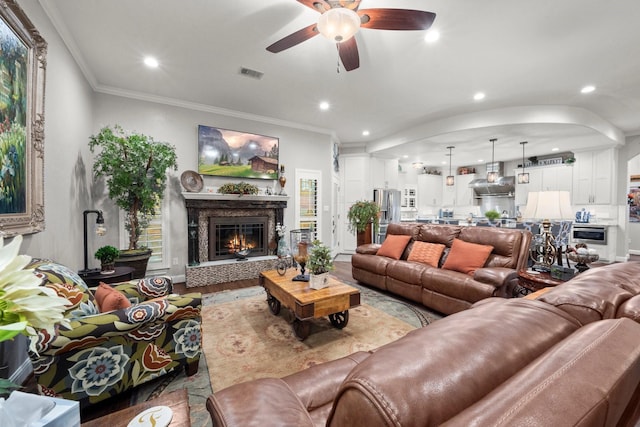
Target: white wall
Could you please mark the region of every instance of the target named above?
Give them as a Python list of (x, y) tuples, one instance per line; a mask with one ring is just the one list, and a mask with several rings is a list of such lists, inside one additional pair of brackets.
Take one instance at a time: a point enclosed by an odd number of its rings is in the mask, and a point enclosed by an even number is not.
[[(178, 172), (172, 172), (169, 182), (169, 194), (171, 227), (170, 260), (177, 258), (179, 263), (172, 265), (169, 274), (176, 276), (185, 274), (184, 268), (187, 263), (187, 219), (179, 181), (180, 174), (186, 170), (197, 170), (197, 125), (204, 125), (268, 135), (279, 138), (280, 163), (285, 165), (288, 180), (285, 189), (290, 197), (285, 214), (285, 223), (288, 229), (298, 228), (294, 225), (294, 204), (296, 200), (293, 190), (294, 172), (295, 168), (321, 170), (323, 178), (322, 200), (326, 207), (331, 204), (332, 142), (330, 135), (324, 134), (218, 114), (210, 112), (167, 105), (107, 94), (96, 94), (94, 132), (104, 125), (120, 124), (126, 130), (138, 131), (152, 136), (159, 141), (166, 141), (176, 146), (178, 161)], [(97, 205), (104, 207), (108, 226), (117, 227), (112, 222), (116, 220), (118, 215), (114, 205), (106, 196), (105, 189), (96, 187), (95, 201)], [(331, 242), (331, 212), (322, 212), (322, 242)], [(227, 178), (209, 177), (204, 176), (204, 186), (218, 187), (224, 183), (237, 180)], [(273, 181), (257, 180), (245, 180), (260, 187), (272, 186)], [(117, 235), (109, 233), (115, 239), (110, 244), (117, 244)]]
[(35, 257), (54, 258), (58, 261), (73, 268), (81, 266), (83, 256), (82, 239), (82, 211), (92, 207), (90, 192), (90, 155), (87, 145), (88, 137), (92, 128), (93, 106), (93, 93), (70, 54), (36, 0), (20, 1), (21, 6), (48, 44), (45, 98), (45, 156), (44, 160), (45, 202), (45, 231), (26, 236), (21, 251)]
[[(92, 207), (90, 191), (90, 157), (87, 145), (87, 136), (91, 133), (93, 116), (93, 92), (55, 30), (36, 0), (22, 0), (20, 5), (48, 44), (45, 97), (45, 118), (44, 167), (45, 231), (25, 236), (21, 251), (33, 257), (52, 258), (75, 269), (81, 265), (83, 257), (82, 234), (82, 211)], [(8, 364), (7, 374), (13, 382), (22, 383), (32, 370), (26, 353), (27, 344), (25, 336), (19, 336), (14, 340), (0, 344), (0, 360)]]

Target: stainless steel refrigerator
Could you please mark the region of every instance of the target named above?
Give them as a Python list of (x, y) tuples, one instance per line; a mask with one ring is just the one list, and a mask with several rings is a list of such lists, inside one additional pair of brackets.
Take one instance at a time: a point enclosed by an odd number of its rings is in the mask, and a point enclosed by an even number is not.
[(385, 238), (387, 225), (390, 223), (400, 222), (401, 218), (401, 213), (400, 209), (401, 203), (401, 191), (394, 189), (373, 189), (373, 200), (377, 203), (380, 208), (380, 226), (378, 231), (374, 237), (376, 242), (381, 243)]

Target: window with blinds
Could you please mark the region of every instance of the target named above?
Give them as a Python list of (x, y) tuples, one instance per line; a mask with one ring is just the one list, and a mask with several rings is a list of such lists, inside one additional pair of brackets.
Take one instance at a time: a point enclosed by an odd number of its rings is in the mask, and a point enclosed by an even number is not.
[[(166, 196), (160, 204), (156, 207), (156, 214), (150, 219), (148, 227), (142, 231), (138, 241), (138, 247), (148, 247), (153, 251), (147, 267), (147, 271), (165, 269), (170, 267), (169, 234), (169, 210)], [(124, 227), (124, 211), (121, 210), (121, 233), (121, 246), (125, 248), (128, 244), (128, 234)]]
[(311, 239), (314, 240), (320, 236), (318, 228), (320, 223), (319, 213), (320, 201), (320, 190), (319, 192), (320, 175), (320, 171), (297, 171), (298, 180), (297, 181), (297, 187), (298, 203), (296, 207), (297, 213), (297, 222), (300, 229), (310, 229), (312, 232)]
[(141, 234), (138, 243), (139, 246), (145, 246), (152, 250), (152, 255), (149, 261), (150, 264), (155, 263), (162, 263), (163, 259), (163, 234), (162, 213), (162, 209), (158, 208), (156, 211), (156, 215), (151, 219), (148, 226)]

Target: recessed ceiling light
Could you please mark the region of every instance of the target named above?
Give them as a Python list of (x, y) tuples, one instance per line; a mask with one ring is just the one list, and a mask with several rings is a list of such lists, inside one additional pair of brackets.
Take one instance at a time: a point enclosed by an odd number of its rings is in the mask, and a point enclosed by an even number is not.
[(551, 149), (552, 152), (556, 152), (560, 150), (559, 149), (558, 147), (555, 147)]
[(586, 85), (588, 86), (584, 86), (581, 90), (581, 93), (585, 94), (593, 92), (596, 89), (595, 86), (591, 85)]
[(483, 100), (485, 98), (485, 94), (483, 92), (479, 92), (475, 94), (474, 93), (473, 99), (477, 101)]
[(363, 130), (362, 135), (365, 136), (369, 136), (370, 134), (371, 133), (367, 130)]
[(150, 68), (156, 68), (160, 65), (159, 64), (158, 60), (153, 57), (152, 57), (149, 56), (144, 58), (144, 64)]
[(448, 163), (446, 161), (442, 161), (441, 164), (445, 165)]
[(440, 38), (440, 34), (438, 30), (433, 29), (428, 31), (425, 35), (424, 40), (429, 43), (431, 43), (435, 42)]
[(319, 104), (319, 108), (324, 111), (328, 110), (330, 106), (330, 105), (327, 101), (323, 101)]
[(485, 161), (482, 159), (478, 159), (478, 163), (482, 163)]
[(403, 154), (403, 158), (409, 158), (409, 155), (405, 154), (404, 156)]

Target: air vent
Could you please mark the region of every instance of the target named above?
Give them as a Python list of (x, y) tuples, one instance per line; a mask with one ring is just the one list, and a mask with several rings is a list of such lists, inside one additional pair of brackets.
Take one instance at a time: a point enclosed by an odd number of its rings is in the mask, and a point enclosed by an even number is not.
[(249, 77), (259, 80), (263, 77), (264, 73), (262, 72), (242, 67), (240, 70), (240, 74)]

